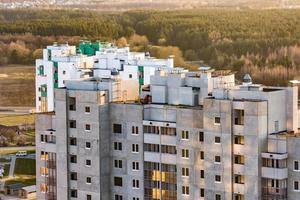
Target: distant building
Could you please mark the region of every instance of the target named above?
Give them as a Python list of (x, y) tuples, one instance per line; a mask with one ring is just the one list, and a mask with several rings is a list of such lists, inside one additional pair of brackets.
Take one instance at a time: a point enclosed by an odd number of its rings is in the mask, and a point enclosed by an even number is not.
[(75, 46), (69, 46), (68, 44), (60, 45), (55, 44), (43, 50), (43, 58), (36, 60), (36, 112), (49, 112), (54, 111), (54, 89), (58, 88), (65, 87), (65, 81), (89, 77), (108, 78), (117, 74), (119, 75), (122, 80), (139, 80), (140, 90), (142, 86), (150, 83), (150, 76), (153, 75), (156, 69), (164, 67), (174, 67), (173, 58), (171, 57), (167, 59), (155, 59), (150, 57), (149, 54), (142, 53), (130, 52), (129, 47), (121, 48), (114, 47), (109, 44), (101, 44), (100, 42), (90, 43), (92, 42), (83, 41), (79, 46), (78, 51)]

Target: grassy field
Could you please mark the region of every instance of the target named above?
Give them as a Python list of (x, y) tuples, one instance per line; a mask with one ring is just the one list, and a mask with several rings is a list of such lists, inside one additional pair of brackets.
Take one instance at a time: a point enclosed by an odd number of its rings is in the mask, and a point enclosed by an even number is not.
[(15, 179), (7, 180), (5, 183), (5, 185), (13, 184), (18, 183), (22, 183), (26, 186), (34, 185), (36, 184), (36, 180), (35, 176), (31, 175), (30, 176), (26, 175), (27, 176), (16, 176), (16, 178)]
[[(22, 115), (1, 115), (0, 113), (0, 124), (3, 125), (10, 126), (26, 124), (34, 124), (35, 122), (35, 116), (34, 114)], [(1, 95), (1, 91), (0, 93)]]
[(0, 158), (0, 163), (6, 162), (10, 162), (10, 159), (2, 158)]
[(35, 175), (35, 169), (36, 161), (34, 159), (22, 158), (17, 158), (16, 161), (14, 174), (17, 175)]
[(0, 66), (0, 106), (34, 106), (35, 102), (35, 67), (33, 66), (11, 65), (6, 66)]
[[(24, 151), (21, 149), (16, 150), (14, 149), (1, 149), (0, 147), (0, 155), (7, 154), (15, 154), (19, 151)], [(30, 154), (35, 153), (35, 147), (31, 147), (30, 150), (26, 149), (23, 150), (27, 151), (27, 154)]]
[(5, 166), (4, 164), (4, 172), (3, 176), (5, 177), (8, 176), (10, 167), (10, 164), (6, 164)]

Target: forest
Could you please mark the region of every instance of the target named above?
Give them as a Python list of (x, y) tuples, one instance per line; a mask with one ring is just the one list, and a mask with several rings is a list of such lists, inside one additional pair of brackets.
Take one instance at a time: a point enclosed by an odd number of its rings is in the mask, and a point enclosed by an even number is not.
[(240, 10), (230, 9), (194, 9), (196, 10), (166, 11), (131, 11), (120, 13), (103, 13), (90, 11), (44, 10), (0, 10), (0, 64), (32, 64), (36, 58), (40, 57), (42, 48), (54, 42), (75, 44), (83, 39), (107, 41), (111, 41), (120, 46), (129, 44), (135, 51), (149, 51), (153, 56), (165, 57), (169, 54), (176, 54), (176, 66), (191, 67), (196, 63), (213, 67), (217, 69), (228, 69), (236, 72), (239, 79), (244, 73), (250, 73), (255, 81), (267, 84), (286, 85), (288, 80), (299, 77), (300, 61), (300, 9), (257, 10), (245, 9)]

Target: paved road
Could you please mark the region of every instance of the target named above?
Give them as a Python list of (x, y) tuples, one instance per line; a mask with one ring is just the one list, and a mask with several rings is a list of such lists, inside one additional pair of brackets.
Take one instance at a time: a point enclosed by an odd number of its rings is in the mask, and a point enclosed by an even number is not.
[(11, 160), (9, 174), (8, 176), (11, 178), (14, 176), (14, 172), (16, 159), (16, 156), (11, 156)]

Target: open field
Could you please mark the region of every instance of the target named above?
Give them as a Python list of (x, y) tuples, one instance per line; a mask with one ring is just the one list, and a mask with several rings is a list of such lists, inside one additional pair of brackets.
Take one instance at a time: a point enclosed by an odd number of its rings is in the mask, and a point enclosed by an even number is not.
[(22, 115), (1, 115), (0, 113), (0, 125), (12, 126), (19, 125), (34, 124), (35, 122), (35, 116), (34, 114)]
[(294, 7), (300, 4), (298, 0), (287, 0), (283, 1), (279, 0), (219, 0), (166, 0), (163, 1), (159, 0), (97, 0), (80, 0), (56, 1), (54, 4), (53, 1), (41, 0), (0, 0), (0, 7), (5, 8), (22, 8), (33, 7), (53, 9), (55, 8), (84, 9), (90, 9), (102, 11), (123, 11), (137, 9), (178, 9), (187, 8), (192, 9), (192, 8), (220, 6), (225, 7), (236, 7), (265, 8), (270, 8)]
[(13, 179), (8, 180), (4, 183), (7, 185), (17, 183), (22, 183), (26, 186), (34, 185), (36, 184), (36, 180), (35, 176), (31, 175), (19, 175), (21, 176), (17, 176)]
[(35, 146), (29, 146), (25, 147), (4, 147), (0, 148), (0, 155), (7, 154), (15, 154), (19, 151), (27, 151), (27, 154), (30, 154), (35, 153)]
[(36, 163), (35, 159), (23, 158), (17, 158), (16, 161), (14, 173), (16, 175), (35, 175), (35, 167)]
[(10, 65), (5, 66), (0, 66), (0, 106), (34, 106), (35, 102), (35, 70), (34, 66)]

